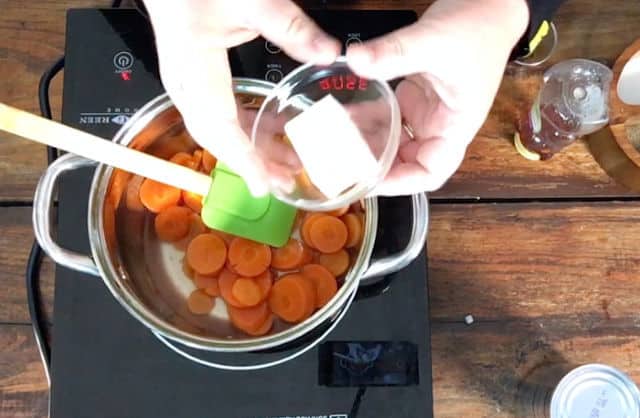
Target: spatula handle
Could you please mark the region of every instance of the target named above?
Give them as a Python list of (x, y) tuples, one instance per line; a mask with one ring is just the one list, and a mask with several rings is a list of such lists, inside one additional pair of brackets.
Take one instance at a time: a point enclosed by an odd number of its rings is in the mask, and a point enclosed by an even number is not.
[(0, 103), (0, 129), (27, 139), (57, 148), (111, 166), (182, 189), (207, 196), (211, 182), (211, 177), (187, 168), (133, 149), (125, 147), (99, 137)]

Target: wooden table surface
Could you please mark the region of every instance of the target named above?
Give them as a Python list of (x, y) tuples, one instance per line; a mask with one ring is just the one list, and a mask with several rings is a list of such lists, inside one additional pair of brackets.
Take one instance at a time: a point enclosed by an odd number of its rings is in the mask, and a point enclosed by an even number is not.
[[(511, 144), (515, 113), (530, 101), (541, 79), (541, 70), (507, 75), (488, 119), (472, 145), (461, 168), (443, 189), (431, 195), (431, 215), (428, 247), (431, 306), (435, 413), (437, 417), (517, 417), (516, 389), (521, 378), (546, 361), (564, 361), (570, 364), (600, 362), (619, 367), (640, 383), (640, 318), (637, 311), (640, 304), (640, 254), (637, 244), (640, 239), (640, 199), (614, 182), (599, 168), (583, 142), (577, 142), (548, 162), (529, 162), (518, 156)], [(45, 166), (44, 148), (1, 134), (0, 147), (0, 417), (46, 417), (47, 387), (32, 334), (25, 297), (24, 270), (33, 235), (30, 221), (33, 187)], [(44, 1), (0, 0), (0, 101), (37, 113), (37, 85), (39, 76), (63, 51), (66, 8), (108, 6), (106, 0)], [(640, 36), (640, 5), (631, 0), (568, 0), (555, 18), (561, 40), (552, 62), (577, 56), (612, 63), (625, 47)], [(320, 1), (303, 2), (310, 6), (330, 3), (329, 7), (413, 8), (421, 13), (431, 1)], [(53, 265), (47, 260), (43, 271), (46, 306), (50, 318), (53, 295)], [(61, 96), (61, 76), (52, 87), (54, 115), (59, 116)], [(470, 327), (464, 324), (463, 317), (470, 312), (476, 320)]]

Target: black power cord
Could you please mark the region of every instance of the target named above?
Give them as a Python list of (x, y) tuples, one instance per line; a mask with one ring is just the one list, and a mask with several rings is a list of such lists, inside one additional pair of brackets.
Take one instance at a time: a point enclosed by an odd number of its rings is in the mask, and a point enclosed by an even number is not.
[[(43, 253), (41, 248), (38, 243), (34, 239), (29, 256), (25, 275), (27, 294), (27, 300), (30, 317), (36, 342), (41, 358), (47, 380), (50, 386), (51, 381), (50, 376), (51, 350), (45, 334), (46, 325), (42, 309), (42, 298), (40, 288), (40, 268), (43, 257)], [(52, 80), (62, 69), (64, 65), (64, 55), (44, 72), (40, 80), (38, 90), (40, 112), (45, 118), (52, 119), (52, 115), (49, 98), (49, 88)], [(57, 150), (51, 147), (47, 147), (47, 165), (51, 164), (57, 157)]]
[[(46, 325), (42, 308), (42, 297), (40, 289), (40, 269), (44, 253), (35, 239), (29, 253), (25, 275), (25, 281), (27, 292), (27, 300), (29, 313), (37, 346), (40, 354), (48, 384), (51, 384), (50, 370), (51, 362), (51, 350), (45, 334)], [(42, 75), (39, 82), (38, 90), (39, 106), (42, 116), (52, 120), (52, 115), (49, 97), (49, 90), (51, 82), (56, 75), (64, 68), (65, 60), (64, 54), (48, 68)], [(57, 149), (47, 146), (47, 165), (51, 164), (58, 156)], [(122, 0), (113, 0), (111, 7), (116, 8), (120, 7)]]
[(360, 386), (357, 392), (353, 402), (351, 410), (348, 416), (351, 418), (355, 418), (357, 417), (362, 400), (365, 395), (367, 387), (365, 386)]
[(28, 307), (31, 321), (36, 342), (43, 365), (48, 384), (51, 385), (50, 374), (50, 348), (44, 332), (45, 330), (41, 306), (40, 279), (40, 267), (43, 256), (42, 249), (35, 240), (32, 245), (27, 264), (26, 275), (26, 283)]
[[(57, 73), (61, 71), (64, 66), (65, 59), (63, 55), (47, 69), (43, 74), (40, 79), (38, 90), (39, 103), (40, 111), (43, 117), (50, 119), (52, 119), (52, 115), (49, 97), (49, 91), (50, 83)], [(51, 147), (47, 147), (47, 161), (50, 165), (57, 157), (57, 150)]]

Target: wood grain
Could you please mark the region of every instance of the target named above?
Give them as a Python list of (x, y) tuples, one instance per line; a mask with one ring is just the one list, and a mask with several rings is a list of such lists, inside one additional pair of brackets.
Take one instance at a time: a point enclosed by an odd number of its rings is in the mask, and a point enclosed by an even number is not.
[[(466, 159), (458, 171), (444, 188), (433, 196), (443, 198), (481, 198), (615, 196), (629, 194), (627, 190), (610, 179), (594, 160), (584, 143), (578, 142), (547, 162), (530, 162), (519, 156), (511, 144), (517, 112), (527, 108), (535, 93), (544, 67), (532, 72), (510, 72), (505, 78), (491, 113), (476, 139), (468, 151)], [(37, 111), (36, 87), (39, 76), (63, 51), (64, 11), (70, 7), (107, 5), (107, 1), (78, 0), (29, 2), (6, 0), (6, 6), (0, 20), (0, 65), (7, 76), (0, 81), (0, 101), (32, 111)], [(624, 48), (640, 37), (640, 9), (627, 0), (613, 0), (605, 3), (594, 0), (569, 0), (560, 10), (555, 19), (559, 32), (560, 45), (548, 65), (564, 59), (579, 57), (596, 59), (612, 64)], [(0, 153), (4, 156), (0, 165), (0, 178), (5, 186), (0, 191), (0, 201), (29, 201), (45, 162), (44, 153), (39, 145), (26, 144), (15, 138), (5, 138), (0, 143)], [(300, 2), (307, 7), (386, 8), (412, 8), (421, 13), (432, 2), (402, 0), (391, 2), (383, 0), (306, 1)], [(59, 79), (52, 90), (55, 114), (59, 114), (61, 89)]]
[[(640, 365), (637, 360), (637, 354), (640, 350), (636, 320), (632, 318), (618, 320), (612, 325), (584, 326), (584, 321), (580, 320), (554, 317), (548, 319), (477, 322), (471, 326), (434, 320), (432, 340), (434, 388), (434, 416), (440, 418), (497, 418), (530, 417), (523, 409), (521, 398), (526, 396), (530, 372), (549, 363), (559, 363), (568, 368), (587, 363), (602, 362), (623, 370), (635, 381), (640, 381)], [(0, 334), (0, 348), (3, 354), (0, 358), (0, 415), (8, 417), (46, 418), (47, 389), (31, 331), (28, 326), (5, 326)]]
[[(48, 0), (37, 1), (3, 0), (0, 18), (0, 67), (2, 75), (0, 79), (0, 102), (39, 114), (38, 97), (38, 82), (43, 72), (64, 53), (65, 11), (70, 8), (105, 6), (111, 3), (107, 0), (68, 0), (64, 1)], [(0, 195), (0, 201), (30, 201), (37, 182), (46, 164), (45, 148), (4, 133), (0, 133)], [(51, 101), (54, 117), (59, 120), (61, 105), (63, 73), (55, 78), (51, 86)]]
[(37, 350), (31, 328), (27, 325), (2, 325), (0, 335), (0, 388), (0, 417), (23, 418), (47, 417), (48, 405), (48, 388), (47, 383)]
[[(0, 284), (0, 324), (6, 323), (17, 324), (26, 324), (30, 323), (26, 299), (25, 276), (27, 261), (34, 237), (31, 221), (31, 207), (26, 207), (0, 208)], [(41, 274), (41, 287), (43, 295), (46, 319), (50, 321), (53, 308), (53, 280), (54, 267), (50, 259), (45, 258)]]
[[(640, 363), (636, 360), (640, 345), (636, 320), (629, 318), (619, 321), (615, 325), (584, 326), (588, 319), (556, 318), (531, 320), (482, 322), (470, 325), (435, 322), (432, 336), (435, 417), (442, 418), (472, 417), (477, 418), (532, 418), (533, 412), (525, 406), (524, 400), (531, 396), (533, 382), (539, 381), (532, 375), (534, 370), (549, 366), (569, 370), (579, 365), (597, 362), (604, 363), (623, 370), (636, 382), (640, 381)], [(555, 376), (564, 374), (551, 372)], [(553, 380), (548, 379), (550, 386)]]
[(640, 255), (636, 250), (640, 229), (636, 228), (640, 221), (640, 202), (611, 202), (580, 205), (557, 203), (477, 205), (432, 205), (428, 249), (432, 317), (444, 320), (460, 320), (468, 313), (485, 320), (503, 320), (508, 318), (569, 317), (590, 314), (594, 321), (604, 321), (633, 316), (637, 311), (640, 292)]

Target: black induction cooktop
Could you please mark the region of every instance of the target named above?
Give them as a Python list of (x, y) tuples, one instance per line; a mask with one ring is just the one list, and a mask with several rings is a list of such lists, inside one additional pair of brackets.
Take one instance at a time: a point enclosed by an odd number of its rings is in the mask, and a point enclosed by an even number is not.
[[(220, 371), (191, 362), (169, 350), (115, 301), (99, 278), (57, 267), (53, 340), (51, 416), (55, 418), (91, 417), (156, 418), (172, 417), (279, 418), (432, 417), (432, 386), (426, 254), (396, 274), (381, 278), (375, 285), (362, 290), (343, 320), (322, 344), (298, 358), (276, 367), (258, 371)], [(63, 122), (106, 138), (110, 138), (134, 111), (163, 91), (159, 78), (152, 34), (148, 21), (135, 10), (108, 10), (85, 9), (69, 11), (67, 19), (66, 63), (64, 81)], [(89, 252), (86, 221), (87, 197), (93, 170), (85, 169), (64, 175), (59, 185), (58, 240), (64, 247), (85, 253)], [(309, 12), (323, 28), (346, 43), (359, 42), (415, 21), (415, 13), (408, 11), (322, 11)], [(259, 39), (229, 51), (233, 75), (277, 81), (297, 64), (272, 45)], [(402, 248), (409, 234), (410, 198), (380, 199), (380, 223), (375, 253), (381, 255)], [(274, 353), (247, 354), (257, 361)]]

